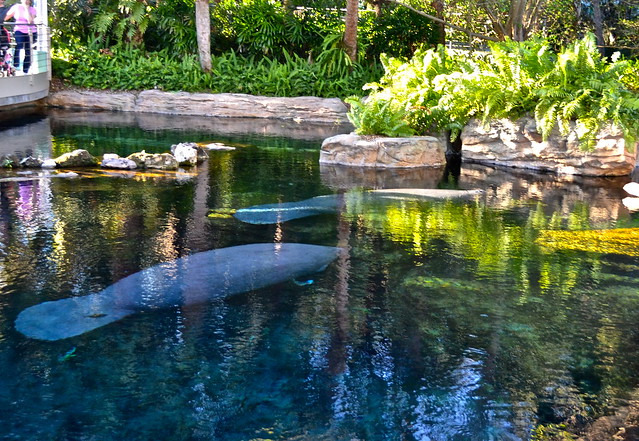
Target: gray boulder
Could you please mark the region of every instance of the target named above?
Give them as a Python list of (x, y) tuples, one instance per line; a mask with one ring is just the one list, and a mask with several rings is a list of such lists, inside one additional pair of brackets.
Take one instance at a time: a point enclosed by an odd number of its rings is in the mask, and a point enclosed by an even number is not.
[(41, 168), (43, 163), (43, 161), (38, 158), (35, 158), (31, 156), (28, 156), (19, 161), (21, 162), (18, 164), (22, 167), (27, 168)]
[(135, 162), (138, 168), (160, 169), (167, 170), (174, 170), (178, 168), (178, 163), (174, 156), (168, 153), (158, 154), (150, 154), (142, 151), (131, 154), (126, 158)]
[(568, 135), (564, 136), (555, 128), (546, 141), (543, 140), (533, 117), (525, 117), (515, 121), (504, 119), (495, 120), (486, 125), (479, 120), (473, 119), (466, 124), (461, 135), (463, 143), (462, 153), (465, 162), (536, 170), (566, 175), (601, 176), (628, 176), (637, 164), (637, 143), (627, 146), (622, 131), (613, 126), (606, 126), (596, 135), (594, 148), (589, 151), (581, 150), (579, 143), (579, 129), (575, 123), (571, 123)]
[(136, 162), (132, 160), (127, 158), (123, 158), (116, 154), (104, 154), (101, 164), (101, 167), (105, 168), (114, 169), (124, 169), (131, 170), (137, 168)]

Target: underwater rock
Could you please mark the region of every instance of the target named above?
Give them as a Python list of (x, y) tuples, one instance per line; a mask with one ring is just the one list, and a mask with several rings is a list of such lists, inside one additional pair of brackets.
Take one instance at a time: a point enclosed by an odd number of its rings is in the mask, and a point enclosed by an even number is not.
[(237, 148), (216, 142), (215, 142), (205, 145), (205, 149), (206, 148), (210, 150), (224, 150), (229, 151), (234, 150)]
[(15, 324), (17, 330), (29, 338), (52, 341), (76, 336), (121, 319), (136, 312), (196, 304), (272, 285), (321, 271), (338, 256), (340, 248), (314, 245), (289, 243), (259, 243), (231, 247), (202, 252), (159, 264), (128, 276), (99, 292), (83, 296), (41, 303), (27, 308), (18, 315)]
[(538, 237), (535, 242), (547, 251), (567, 250), (606, 254), (615, 254), (631, 256), (635, 257), (639, 256), (639, 228), (615, 228), (613, 229), (589, 230), (541, 230)]
[(57, 166), (61, 168), (83, 167), (90, 166), (96, 166), (99, 161), (92, 155), (86, 150), (82, 149), (77, 149), (71, 152), (66, 153), (55, 159)]
[(234, 213), (234, 217), (243, 222), (253, 224), (272, 224), (321, 214), (337, 212), (339, 206), (352, 197), (362, 197), (364, 201), (368, 200), (372, 202), (382, 199), (432, 199), (439, 200), (472, 198), (483, 193), (480, 189), (469, 190), (432, 189), (410, 188), (374, 190), (342, 194), (323, 195), (301, 201), (260, 205), (239, 209)]
[(484, 191), (480, 189), (463, 190), (445, 189), (434, 189), (412, 188), (396, 188), (392, 189), (383, 189), (371, 190), (369, 191), (383, 197), (396, 198), (411, 198), (440, 199), (453, 199), (472, 198), (480, 195), (484, 193)]

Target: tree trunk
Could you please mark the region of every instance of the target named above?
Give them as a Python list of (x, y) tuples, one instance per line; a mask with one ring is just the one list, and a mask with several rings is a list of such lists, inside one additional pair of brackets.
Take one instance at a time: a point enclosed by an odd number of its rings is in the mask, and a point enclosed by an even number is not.
[(593, 19), (597, 44), (600, 48), (600, 51), (603, 51), (604, 42), (603, 33), (603, 21), (600, 0), (592, 0), (593, 14)]
[(358, 19), (358, 0), (347, 0), (346, 6), (345, 25), (344, 42), (345, 50), (351, 61), (356, 62), (357, 60), (357, 41)]
[(434, 0), (431, 4), (434, 10), (435, 10), (436, 16), (442, 20), (441, 22), (436, 22), (436, 25), (438, 33), (438, 43), (444, 45), (446, 41), (446, 27), (444, 23), (444, 5), (443, 0)]
[(526, 11), (527, 0), (511, 0), (508, 18), (506, 25), (508, 36), (515, 41), (524, 41), (525, 37), (524, 20), (524, 15)]
[(196, 29), (198, 49), (201, 68), (207, 72), (211, 71), (212, 66), (210, 40), (211, 31), (210, 22), (210, 17), (209, 0), (195, 0)]

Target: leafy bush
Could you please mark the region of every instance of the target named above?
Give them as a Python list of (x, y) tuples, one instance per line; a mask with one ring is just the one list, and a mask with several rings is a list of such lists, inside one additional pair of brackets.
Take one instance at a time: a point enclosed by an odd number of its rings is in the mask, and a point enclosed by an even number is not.
[(616, 59), (609, 63), (600, 56), (592, 36), (588, 36), (557, 53), (553, 52), (546, 40), (533, 40), (525, 42), (504, 42), (491, 44), (489, 53), (457, 53), (440, 47), (436, 50), (420, 51), (408, 62), (384, 57), (382, 61), (386, 73), (380, 82), (367, 85), (373, 92), (366, 102), (359, 102), (350, 115), (360, 134), (382, 134), (383, 130), (373, 133), (378, 124), (362, 121), (364, 113), (372, 115), (366, 108), (382, 108), (378, 101), (388, 104), (387, 109), (396, 109), (403, 119), (416, 133), (439, 132), (451, 130), (453, 137), (457, 136), (468, 120), (473, 117), (481, 118), (485, 123), (494, 118), (516, 119), (526, 115), (534, 115), (542, 136), (546, 139), (556, 126), (565, 135), (574, 121), (583, 149), (592, 147), (595, 136), (606, 123), (613, 123), (623, 131), (629, 146), (633, 145), (639, 134), (639, 99), (634, 92), (638, 83), (636, 66), (630, 62)]
[(216, 37), (221, 43), (218, 53), (226, 52), (232, 50), (248, 56), (274, 58), (284, 61), (284, 52), (296, 54), (303, 57), (307, 56), (312, 49), (320, 46), (324, 35), (331, 29), (340, 28), (340, 19), (329, 11), (308, 8), (296, 9), (287, 9), (282, 3), (269, 0), (248, 0), (241, 2), (230, 0), (223, 0), (212, 9), (212, 26)]
[[(423, 47), (434, 47), (439, 40), (438, 32), (432, 21), (402, 6), (390, 4), (384, 7), (380, 16), (369, 10), (362, 11), (358, 29), (360, 44), (364, 49), (368, 59), (378, 59), (383, 53), (389, 56), (411, 58), (416, 50)], [(428, 11), (435, 15), (434, 11)]]
[(349, 118), (358, 129), (358, 133), (364, 133), (379, 134), (391, 137), (397, 137), (412, 136), (415, 132), (408, 124), (405, 119), (405, 112), (401, 109), (394, 108), (392, 101), (376, 100), (367, 106), (362, 98), (349, 97), (345, 101), (352, 106), (349, 114)]
[(299, 96), (344, 97), (355, 94), (363, 94), (362, 85), (381, 76), (381, 69), (375, 66), (369, 68), (354, 63), (348, 71), (337, 71), (330, 75), (326, 75), (322, 65), (310, 62), (295, 55), (283, 53), (284, 61), (258, 57), (242, 57), (232, 51), (212, 59), (212, 73), (202, 72), (196, 56), (176, 57), (167, 50), (148, 53), (138, 49), (114, 47), (108, 50), (81, 50), (74, 52), (56, 50), (53, 55), (52, 65), (54, 75), (80, 87), (100, 89), (128, 90), (159, 89), (169, 91), (191, 91), (230, 92), (269, 96)]

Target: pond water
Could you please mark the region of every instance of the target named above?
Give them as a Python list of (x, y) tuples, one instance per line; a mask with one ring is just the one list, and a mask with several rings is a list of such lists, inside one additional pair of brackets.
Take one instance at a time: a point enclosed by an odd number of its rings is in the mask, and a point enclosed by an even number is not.
[[(94, 153), (166, 152), (177, 141), (220, 142), (237, 147), (234, 151), (211, 151), (209, 161), (195, 168), (165, 173), (126, 173), (85, 170), (76, 178), (46, 178), (4, 170), (0, 180), (0, 439), (13, 440), (439, 440), (443, 441), (528, 440), (537, 424), (557, 424), (574, 417), (615, 412), (635, 396), (639, 378), (639, 246), (627, 229), (615, 241), (556, 231), (639, 227), (639, 219), (623, 205), (625, 179), (567, 178), (465, 165), (457, 181), (444, 180), (442, 170), (380, 171), (318, 166), (319, 146), (324, 137), (345, 130), (339, 127), (310, 128), (278, 123), (132, 115), (52, 112), (2, 126), (2, 149), (53, 157), (79, 147)], [(290, 242), (343, 247), (344, 252), (324, 270), (303, 283), (291, 281), (205, 303), (139, 313), (81, 335), (57, 341), (39, 341), (20, 334), (13, 323), (20, 312), (35, 304), (97, 292), (133, 273), (193, 253), (244, 244)], [(297, 201), (337, 193), (346, 195), (339, 210), (271, 225), (244, 224), (227, 213), (256, 204)], [(456, 186), (486, 190), (479, 198), (454, 201), (362, 197), (363, 188)]]

